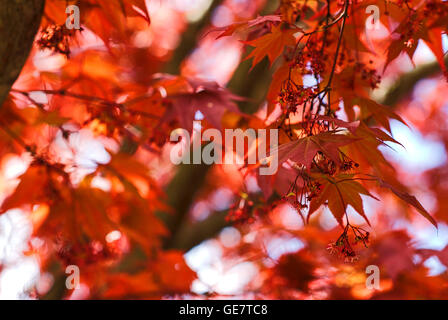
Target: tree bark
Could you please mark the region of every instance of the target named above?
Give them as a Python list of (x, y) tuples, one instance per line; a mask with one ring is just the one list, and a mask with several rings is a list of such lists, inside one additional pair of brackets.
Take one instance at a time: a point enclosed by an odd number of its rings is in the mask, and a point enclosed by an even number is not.
[(0, 107), (8, 95), (11, 88), (18, 77), (28, 57), (42, 18), (45, 0), (0, 0), (0, 94)]

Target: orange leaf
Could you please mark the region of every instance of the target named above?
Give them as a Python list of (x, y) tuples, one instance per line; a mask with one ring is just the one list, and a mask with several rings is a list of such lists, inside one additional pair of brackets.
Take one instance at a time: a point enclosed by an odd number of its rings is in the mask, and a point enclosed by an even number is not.
[(377, 199), (372, 195), (358, 182), (354, 179), (352, 175), (339, 175), (335, 180), (330, 178), (323, 180), (324, 187), (317, 197), (312, 200), (310, 204), (309, 213), (307, 219), (322, 205), (328, 202), (328, 206), (333, 215), (341, 226), (343, 227), (343, 218), (346, 212), (347, 206), (349, 205), (355, 209), (359, 215), (363, 217), (370, 226), (370, 224), (363, 208), (363, 202), (361, 196), (361, 194), (369, 196), (375, 199)]

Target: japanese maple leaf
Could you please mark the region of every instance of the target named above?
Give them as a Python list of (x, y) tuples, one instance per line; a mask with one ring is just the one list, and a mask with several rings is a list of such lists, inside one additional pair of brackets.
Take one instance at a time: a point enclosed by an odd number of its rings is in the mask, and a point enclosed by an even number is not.
[(307, 137), (281, 145), (276, 149), (271, 152), (278, 152), (278, 157), (279, 165), (288, 160), (290, 160), (303, 165), (309, 169), (317, 152), (320, 151), (338, 164), (341, 162), (339, 152), (339, 147), (349, 144), (357, 140), (358, 139), (342, 134), (336, 134), (332, 132), (326, 132), (316, 135)]
[(284, 62), (283, 65), (278, 68), (273, 74), (271, 84), (266, 97), (267, 101), (269, 102), (268, 107), (268, 115), (272, 112), (277, 104), (279, 94), (285, 81), (290, 79), (294, 81), (295, 84), (302, 85), (302, 75), (298, 68), (291, 69), (288, 62)]
[(255, 47), (252, 52), (248, 55), (246, 59), (253, 58), (252, 68), (262, 60), (266, 56), (268, 56), (271, 65), (282, 53), (286, 45), (287, 46), (295, 46), (296, 40), (294, 34), (298, 32), (296, 29), (283, 29), (282, 24), (277, 26), (272, 27), (271, 32), (261, 37), (251, 41), (247, 42), (248, 45)]
[(370, 223), (364, 211), (361, 195), (366, 195), (378, 200), (365, 189), (360, 183), (356, 181), (353, 175), (340, 175), (334, 178), (326, 177), (322, 179), (323, 188), (317, 196), (311, 200), (307, 219), (309, 220), (310, 216), (322, 205), (328, 203), (328, 207), (339, 224), (343, 227), (343, 218), (349, 204), (360, 215), (364, 218), (370, 226)]
[(268, 22), (280, 22), (282, 21), (280, 16), (278, 15), (267, 15), (263, 16), (259, 16), (256, 18), (251, 20), (247, 22), (248, 27), (251, 27)]
[(300, 252), (285, 254), (281, 256), (272, 271), (273, 271), (272, 279), (276, 279), (279, 277), (285, 279), (285, 283), (287, 287), (301, 290), (307, 292), (309, 289), (308, 284), (316, 278), (314, 271), (316, 265), (316, 261), (309, 252), (305, 250), (301, 250)]
[(361, 139), (347, 146), (347, 154), (350, 154), (358, 162), (369, 164), (374, 170), (375, 175), (383, 177), (385, 173), (384, 168), (392, 168), (392, 165), (388, 162), (379, 148), (381, 146), (385, 146), (393, 149), (391, 145), (385, 142), (392, 142), (402, 146), (401, 144), (380, 128), (368, 127), (362, 120), (353, 135)]
[(51, 172), (44, 167), (33, 163), (28, 169), (20, 178), (21, 180), (14, 192), (3, 201), (0, 211), (2, 213), (14, 208), (20, 208), (26, 205), (31, 206), (48, 202), (51, 198), (51, 193), (48, 187), (50, 180), (53, 176), (58, 179), (60, 179), (58, 172)]
[(51, 204), (49, 213), (44, 219), (40, 228), (35, 230), (36, 234), (43, 237), (51, 237), (56, 232), (61, 230), (65, 237), (76, 243), (79, 239), (78, 235), (83, 234), (92, 239), (104, 242), (108, 232), (114, 230), (115, 226), (113, 222), (106, 216), (107, 208), (111, 201), (109, 194), (101, 190), (90, 188), (84, 185), (79, 186), (77, 189), (73, 189), (68, 183), (67, 176), (63, 173), (62, 168), (56, 169), (35, 161), (29, 168), (20, 178), (21, 180), (15, 191), (3, 203), (1, 209), (2, 213), (12, 208), (31, 207), (37, 204), (42, 205)]
[(192, 282), (196, 279), (196, 274), (188, 266), (185, 262), (182, 252), (173, 250), (163, 251), (158, 252), (157, 259), (147, 265), (143, 265), (142, 271), (132, 273), (122, 272), (106, 273), (107, 281), (107, 288), (105, 288), (104, 296), (110, 299), (114, 299), (125, 296), (137, 297), (143, 299), (153, 299), (156, 297), (161, 297), (165, 294), (184, 293), (188, 293)]
[(371, 128), (361, 121), (361, 125), (356, 129), (355, 136), (360, 138), (360, 140), (356, 141), (348, 146), (346, 151), (357, 163), (363, 165), (363, 164), (371, 166), (375, 175), (383, 177), (393, 166), (388, 162), (379, 148), (381, 146), (385, 146), (393, 149), (390, 145), (385, 143), (386, 140), (398, 144), (400, 143), (392, 138), (385, 132), (378, 128)]
[(235, 102), (242, 99), (220, 86), (216, 82), (180, 77), (177, 78), (184, 83), (182, 85), (176, 84), (170, 84), (170, 87), (163, 87), (167, 93), (167, 98), (171, 103), (160, 121), (169, 122), (173, 120), (177, 120), (183, 128), (192, 133), (193, 128), (193, 123), (197, 111), (201, 112), (210, 125), (221, 130), (221, 120), (226, 111), (230, 111), (238, 113), (240, 112)]

